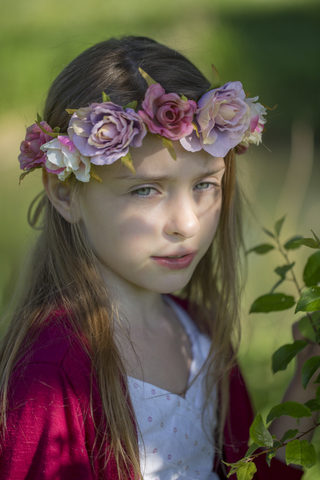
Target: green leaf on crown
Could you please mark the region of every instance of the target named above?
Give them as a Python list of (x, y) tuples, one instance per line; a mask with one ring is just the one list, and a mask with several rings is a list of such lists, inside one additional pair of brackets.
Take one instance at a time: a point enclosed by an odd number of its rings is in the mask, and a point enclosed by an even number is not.
[(154, 84), (156, 84), (159, 82), (157, 82), (150, 77), (143, 69), (139, 68), (139, 71), (140, 73), (146, 81), (149, 87), (150, 86)]
[(187, 97), (185, 95), (181, 94), (180, 93), (180, 98), (184, 101), (188, 101)]
[(237, 480), (252, 480), (253, 477), (257, 470), (256, 465), (252, 462), (248, 462), (244, 464), (243, 464), (236, 469)]
[(287, 250), (300, 248), (299, 247), (302, 245), (298, 243), (298, 240), (301, 240), (303, 237), (299, 235), (297, 235), (288, 240), (284, 245), (284, 248)]
[(44, 133), (54, 138), (57, 138), (59, 134), (58, 132), (53, 132), (55, 131), (50, 132), (45, 129), (40, 123), (38, 120), (34, 123), (36, 123), (43, 133)]
[(123, 110), (127, 109), (128, 108), (135, 110), (136, 110), (138, 103), (136, 100), (134, 101), (133, 101), (124, 106), (123, 105)]
[(273, 373), (286, 369), (288, 365), (294, 357), (308, 345), (308, 341), (304, 340), (297, 340), (291, 344), (287, 344), (282, 346), (273, 354), (272, 359), (272, 369)]
[(282, 217), (282, 218), (275, 222), (274, 227), (275, 232), (278, 238), (279, 237), (285, 218), (285, 216)]
[(252, 305), (249, 313), (267, 313), (273, 311), (280, 311), (291, 308), (295, 303), (294, 297), (286, 295), (282, 293), (271, 293), (262, 296), (255, 300)]
[(66, 109), (66, 112), (69, 114), (73, 115), (77, 110), (78, 109)]
[(265, 447), (270, 448), (273, 446), (273, 441), (272, 437), (270, 433), (266, 428), (263, 421), (262, 417), (260, 413), (258, 413), (255, 418), (250, 428), (250, 436), (254, 443), (255, 443), (261, 447)]
[(287, 465), (292, 464), (300, 465), (307, 468), (310, 468), (316, 464), (317, 458), (314, 446), (310, 443), (305, 440), (301, 441), (297, 439), (289, 443), (286, 447), (286, 461)]
[(102, 98), (103, 102), (111, 102), (111, 100), (109, 96), (103, 91), (102, 94)]
[(135, 176), (136, 172), (135, 169), (133, 165), (132, 159), (129, 151), (125, 156), (121, 157), (121, 161)]
[(193, 126), (193, 128), (195, 131), (198, 138), (200, 138), (198, 126), (195, 122), (191, 122)]
[(315, 285), (319, 282), (320, 282), (320, 251), (319, 251), (310, 256), (306, 264), (303, 274), (303, 279), (305, 283), (308, 287)]
[(318, 310), (320, 310), (320, 287), (318, 286), (313, 286), (304, 290), (299, 300), (298, 300), (295, 312), (296, 313), (299, 311), (310, 312), (314, 312)]
[(37, 114), (37, 118), (36, 123), (39, 123), (43, 121), (43, 120), (42, 116), (38, 113)]
[(173, 147), (172, 141), (171, 140), (164, 137), (160, 137), (162, 138), (162, 143), (165, 148), (167, 148), (167, 149), (171, 156), (174, 160), (178, 160), (177, 159), (176, 153)]
[(93, 164), (91, 164), (90, 173), (90, 177), (95, 179), (96, 180), (100, 183), (102, 183), (102, 179), (95, 173), (94, 169)]
[(305, 390), (310, 380), (315, 373), (320, 367), (320, 356), (313, 356), (305, 362), (302, 368), (302, 385)]
[(40, 168), (43, 168), (40, 166), (36, 167), (33, 167), (28, 170), (23, 172), (19, 177), (19, 186), (23, 180), (27, 175)]
[(213, 64), (211, 64), (212, 72), (212, 83), (207, 92), (213, 89), (219, 88), (221, 85), (220, 76), (216, 68)]
[(252, 248), (246, 252), (247, 255), (252, 252), (262, 255), (263, 254), (265, 254), (274, 249), (274, 246), (270, 244), (261, 244), (254, 247)]
[(278, 418), (282, 416), (287, 415), (297, 419), (305, 417), (311, 417), (311, 413), (310, 409), (306, 406), (297, 402), (293, 401), (288, 401), (277, 405), (272, 408), (269, 413), (266, 420), (267, 423), (271, 422), (273, 419)]

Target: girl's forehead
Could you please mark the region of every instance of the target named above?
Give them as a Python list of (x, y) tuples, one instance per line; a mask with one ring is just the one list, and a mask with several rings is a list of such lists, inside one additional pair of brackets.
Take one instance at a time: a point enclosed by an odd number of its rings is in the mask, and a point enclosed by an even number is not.
[(222, 174), (225, 166), (223, 157), (214, 157), (203, 150), (196, 152), (190, 152), (185, 150), (178, 141), (172, 142), (178, 159), (174, 160), (167, 149), (163, 147), (161, 139), (150, 135), (140, 148), (131, 148), (131, 155), (136, 174), (131, 173), (127, 167), (119, 160), (111, 165), (100, 167), (94, 167), (98, 174), (104, 180), (106, 176), (109, 180), (126, 181), (137, 181), (162, 179), (167, 180), (181, 178), (189, 178), (211, 175), (218, 173)]

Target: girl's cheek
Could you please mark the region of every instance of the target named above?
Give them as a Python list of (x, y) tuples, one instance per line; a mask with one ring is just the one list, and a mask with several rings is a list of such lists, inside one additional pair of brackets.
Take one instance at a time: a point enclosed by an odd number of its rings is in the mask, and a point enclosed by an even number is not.
[(118, 233), (121, 238), (129, 237), (132, 239), (140, 239), (148, 236), (157, 232), (157, 224), (159, 223), (154, 220), (151, 220), (145, 217), (140, 217), (138, 214), (126, 219), (118, 225)]

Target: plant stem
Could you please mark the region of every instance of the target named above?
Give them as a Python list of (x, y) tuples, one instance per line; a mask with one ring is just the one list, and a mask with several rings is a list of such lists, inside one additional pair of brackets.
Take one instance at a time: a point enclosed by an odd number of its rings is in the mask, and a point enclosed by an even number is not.
[(299, 439), (310, 432), (314, 430), (319, 426), (320, 426), (320, 423), (316, 423), (314, 427), (310, 428), (308, 431), (302, 433), (293, 439), (292, 439), (286, 443), (284, 443), (276, 447), (272, 447), (268, 449), (263, 450), (263, 451), (256, 454), (254, 454), (247, 458), (253, 459), (263, 454), (266, 454), (272, 451), (276, 451), (281, 448), (287, 446), (291, 441)]
[[(286, 253), (283, 249), (280, 243), (279, 238), (278, 236), (276, 239), (279, 251), (285, 259), (287, 263), (287, 265), (291, 265), (288, 257)], [(302, 292), (294, 272), (293, 267), (290, 270), (292, 276), (292, 280), (294, 283), (298, 291), (300, 297)], [(309, 312), (305, 312), (308, 318), (314, 332), (317, 333), (317, 329), (312, 318), (311, 314)]]

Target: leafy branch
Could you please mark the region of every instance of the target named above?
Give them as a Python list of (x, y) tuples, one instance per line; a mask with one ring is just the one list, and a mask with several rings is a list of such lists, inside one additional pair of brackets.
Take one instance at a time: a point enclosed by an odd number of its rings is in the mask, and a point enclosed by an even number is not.
[[(305, 340), (296, 340), (291, 344), (283, 345), (272, 355), (272, 367), (273, 373), (286, 369), (290, 362), (309, 345), (320, 345), (320, 280), (320, 239), (312, 230), (313, 238), (293, 237), (284, 243), (279, 239), (285, 217), (281, 217), (274, 225), (273, 231), (262, 228), (266, 235), (272, 239), (272, 243), (264, 243), (256, 246), (247, 251), (247, 255), (253, 252), (259, 255), (264, 255), (274, 250), (278, 250), (286, 263), (277, 267), (274, 271), (279, 277), (269, 293), (261, 296), (254, 301), (250, 309), (250, 313), (265, 313), (289, 309), (295, 306), (295, 313), (302, 312), (307, 313), (299, 322), (299, 329)], [(227, 464), (230, 468), (228, 478), (235, 473), (238, 480), (251, 480), (256, 472), (255, 458), (265, 454), (268, 466), (278, 450), (282, 448), (286, 448), (286, 462), (309, 468), (315, 465), (317, 458), (314, 446), (302, 437), (316, 429), (320, 424), (315, 422), (313, 427), (302, 433), (297, 429), (285, 431), (280, 441), (271, 435), (265, 425), (260, 413), (258, 413), (250, 428), (250, 436), (252, 443), (244, 458), (233, 464)], [(302, 417), (312, 417), (312, 412), (320, 412), (320, 386), (317, 387), (315, 397), (304, 404), (293, 401), (284, 402), (273, 407), (270, 411), (266, 420), (267, 424), (277, 418), (287, 415), (299, 421)], [(302, 246), (318, 250), (309, 257), (303, 271), (303, 288), (299, 284), (294, 269), (295, 263), (288, 258), (293, 251), (298, 249)], [(320, 368), (320, 356), (313, 356), (304, 362), (302, 369), (302, 385), (305, 390), (311, 379)], [(276, 291), (285, 281), (293, 282), (299, 296), (297, 302), (293, 296)], [(313, 383), (320, 383), (320, 374)]]

